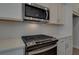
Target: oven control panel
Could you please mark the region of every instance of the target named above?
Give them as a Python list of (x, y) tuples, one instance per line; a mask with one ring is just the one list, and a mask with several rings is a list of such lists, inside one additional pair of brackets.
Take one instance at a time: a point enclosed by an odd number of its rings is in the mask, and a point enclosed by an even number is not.
[(27, 47), (37, 45), (43, 44), (47, 43), (54, 42), (54, 41), (50, 39), (45, 39), (47, 40), (40, 40), (36, 41), (38, 40), (34, 41), (34, 40), (26, 43)]

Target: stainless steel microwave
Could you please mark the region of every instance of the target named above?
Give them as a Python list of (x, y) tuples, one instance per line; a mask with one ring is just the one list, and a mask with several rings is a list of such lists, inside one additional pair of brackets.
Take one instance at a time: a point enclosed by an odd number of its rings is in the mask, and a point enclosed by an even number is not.
[(25, 3), (24, 6), (24, 20), (27, 21), (27, 20), (32, 21), (41, 21), (48, 22), (49, 20), (49, 9), (46, 7), (33, 3), (27, 4), (29, 3)]

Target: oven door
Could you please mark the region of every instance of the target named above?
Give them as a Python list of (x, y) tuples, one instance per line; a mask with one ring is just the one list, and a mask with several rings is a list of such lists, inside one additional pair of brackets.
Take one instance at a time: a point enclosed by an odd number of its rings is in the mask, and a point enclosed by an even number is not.
[(37, 49), (33, 50), (29, 52), (28, 51), (28, 55), (57, 55), (57, 45), (56, 44), (54, 45), (47, 46)]

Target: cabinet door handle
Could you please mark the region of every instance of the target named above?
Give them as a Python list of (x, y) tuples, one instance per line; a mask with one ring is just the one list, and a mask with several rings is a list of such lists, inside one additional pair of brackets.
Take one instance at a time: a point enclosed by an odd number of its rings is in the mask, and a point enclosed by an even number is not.
[(49, 12), (47, 8), (46, 9), (46, 19), (48, 19), (48, 16)]

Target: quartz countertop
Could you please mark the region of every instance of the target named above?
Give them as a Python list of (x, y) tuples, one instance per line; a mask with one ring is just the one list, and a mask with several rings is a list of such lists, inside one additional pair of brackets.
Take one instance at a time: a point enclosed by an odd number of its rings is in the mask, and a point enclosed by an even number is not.
[(25, 45), (21, 38), (16, 38), (14, 39), (0, 39), (0, 52), (10, 50), (12, 49), (23, 48), (25, 47)]
[(72, 35), (64, 35), (62, 36), (58, 36), (55, 38), (60, 39), (71, 36), (72, 38)]

